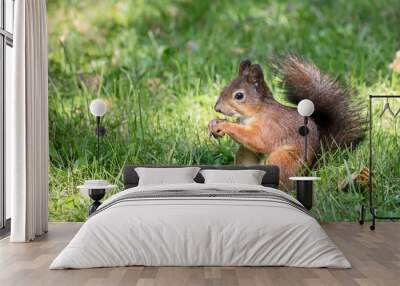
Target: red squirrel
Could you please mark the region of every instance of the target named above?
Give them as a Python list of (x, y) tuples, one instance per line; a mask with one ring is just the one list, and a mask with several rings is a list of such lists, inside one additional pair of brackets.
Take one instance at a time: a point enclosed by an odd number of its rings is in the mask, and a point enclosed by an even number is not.
[(296, 108), (283, 105), (275, 100), (271, 91), (264, 79), (263, 72), (259, 64), (252, 64), (250, 60), (245, 60), (240, 63), (239, 75), (226, 86), (221, 93), (215, 105), (215, 111), (225, 115), (238, 118), (236, 123), (221, 119), (213, 119), (208, 126), (210, 134), (217, 138), (227, 135), (241, 145), (235, 155), (235, 163), (239, 165), (249, 165), (260, 164), (260, 155), (266, 155), (266, 164), (277, 165), (280, 169), (280, 186), (287, 189), (289, 185), (289, 177), (297, 175), (304, 164), (311, 166), (323, 144), (331, 148), (342, 146), (350, 146), (354, 147), (361, 141), (365, 128), (365, 121), (361, 113), (361, 107), (351, 99), (346, 89), (342, 89), (337, 82), (321, 72), (316, 66), (296, 56), (288, 55), (277, 65), (287, 91), (286, 97), (289, 102), (296, 105), (303, 99), (309, 99), (314, 103), (315, 111), (308, 122), (308, 146), (306, 162), (304, 162), (304, 138), (299, 133), (299, 127), (304, 126), (304, 118), (297, 112)]

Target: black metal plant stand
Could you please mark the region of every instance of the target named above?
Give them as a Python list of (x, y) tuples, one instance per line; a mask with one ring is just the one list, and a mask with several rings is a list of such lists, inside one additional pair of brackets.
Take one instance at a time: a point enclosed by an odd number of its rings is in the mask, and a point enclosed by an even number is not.
[[(372, 134), (373, 123), (372, 116), (372, 103), (373, 99), (391, 99), (395, 98), (400, 99), (400, 95), (370, 95), (369, 98), (369, 170), (368, 193), (368, 205), (363, 205), (361, 206), (359, 223), (362, 225), (365, 221), (365, 209), (368, 208), (372, 217), (372, 223), (370, 226), (370, 230), (375, 230), (376, 223), (376, 219), (385, 220), (399, 220), (400, 216), (389, 216), (389, 217), (377, 215), (377, 208), (373, 202), (373, 168), (372, 170), (373, 165)], [(392, 115), (392, 116), (396, 117), (400, 112), (394, 113), (389, 109)], [(384, 110), (384, 112), (386, 108), (386, 104)], [(384, 114), (382, 112), (381, 116)]]

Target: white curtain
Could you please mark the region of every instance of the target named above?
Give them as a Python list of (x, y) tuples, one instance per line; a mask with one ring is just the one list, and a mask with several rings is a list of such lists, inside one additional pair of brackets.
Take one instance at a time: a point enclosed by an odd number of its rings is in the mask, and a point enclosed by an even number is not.
[(15, 4), (14, 59), (13, 93), (6, 100), (6, 187), (11, 189), (11, 231), (10, 242), (28, 242), (47, 231), (48, 227), (48, 88), (46, 6), (45, 0), (16, 0)]

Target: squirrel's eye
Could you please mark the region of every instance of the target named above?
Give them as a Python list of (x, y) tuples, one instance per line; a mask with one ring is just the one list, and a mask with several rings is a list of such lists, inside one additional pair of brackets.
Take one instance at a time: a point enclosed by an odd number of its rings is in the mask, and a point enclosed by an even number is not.
[(238, 92), (234, 94), (234, 98), (237, 100), (241, 100), (245, 97), (244, 96), (243, 92)]

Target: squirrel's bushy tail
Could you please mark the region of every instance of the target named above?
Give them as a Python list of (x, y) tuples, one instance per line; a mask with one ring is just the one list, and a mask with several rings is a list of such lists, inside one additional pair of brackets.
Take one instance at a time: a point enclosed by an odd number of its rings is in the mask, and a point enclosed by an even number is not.
[(318, 126), (320, 131), (320, 137), (323, 143), (328, 147), (333, 148), (337, 146), (345, 146), (354, 147), (362, 140), (365, 130), (366, 122), (361, 113), (362, 106), (356, 104), (350, 96), (347, 90), (340, 87), (337, 81), (332, 79), (327, 75), (323, 73), (315, 66), (296, 56), (291, 55), (283, 58), (279, 65), (287, 91), (287, 98), (291, 103), (295, 104), (304, 99), (309, 99), (314, 103), (315, 109), (314, 113), (312, 117)]

